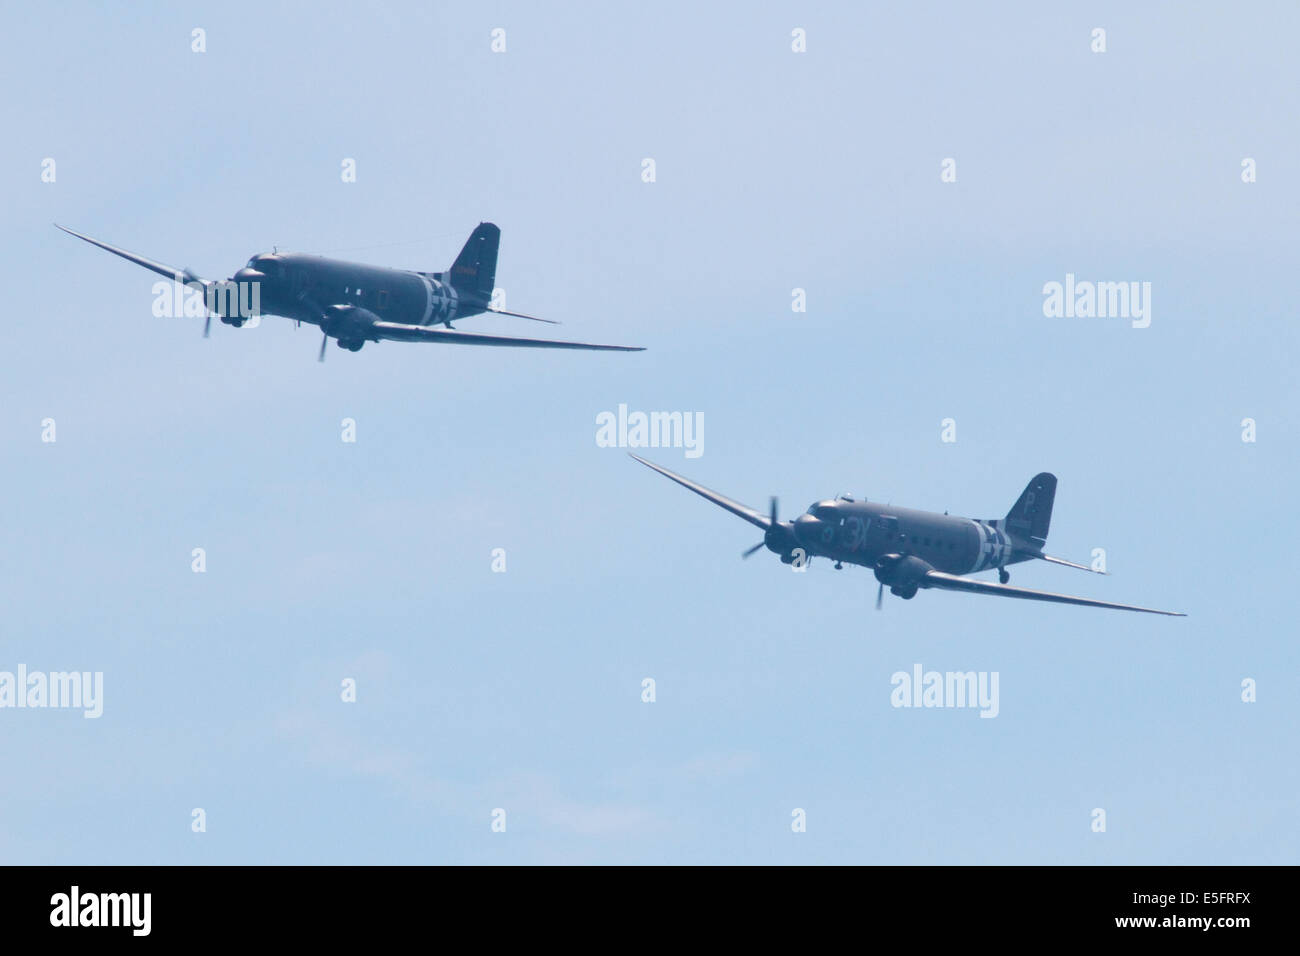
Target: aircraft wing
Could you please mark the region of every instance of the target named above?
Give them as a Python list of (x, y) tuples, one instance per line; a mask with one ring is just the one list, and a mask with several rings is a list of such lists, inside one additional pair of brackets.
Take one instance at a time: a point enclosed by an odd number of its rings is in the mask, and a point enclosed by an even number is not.
[(920, 587), (970, 592), (1049, 602), (1115, 609), (1157, 614), (1168, 616), (1186, 616), (1186, 614), (1102, 601), (971, 579), (933, 570), (924, 575), (919, 583)]
[(632, 347), (500, 336), (379, 321), (372, 323), (371, 328), (379, 338), (399, 341), (418, 342), (436, 342), (454, 344), (515, 347), (627, 351), (643, 351), (644, 347)]
[(734, 514), (765, 530), (771, 527), (772, 523), (770, 518), (744, 505), (732, 500), (669, 470), (633, 454), (629, 453), (632, 458)]
[(166, 265), (100, 241), (61, 226), (55, 223), (56, 228), (121, 257), (163, 276), (174, 279), (180, 276), (183, 281), (196, 281), (202, 284), (203, 280), (185, 270)]

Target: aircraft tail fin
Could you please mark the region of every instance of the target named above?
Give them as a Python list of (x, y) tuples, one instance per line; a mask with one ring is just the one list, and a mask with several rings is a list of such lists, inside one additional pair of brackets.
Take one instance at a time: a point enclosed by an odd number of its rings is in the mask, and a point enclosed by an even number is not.
[(1057, 481), (1056, 477), (1049, 473), (1040, 473), (1030, 481), (1015, 504), (1006, 516), (1005, 527), (1015, 537), (1041, 549), (1048, 535)]
[(483, 222), (476, 227), (447, 273), (447, 279), (462, 297), (473, 300), (485, 309), (493, 294), (500, 233), (500, 229), (493, 223)]

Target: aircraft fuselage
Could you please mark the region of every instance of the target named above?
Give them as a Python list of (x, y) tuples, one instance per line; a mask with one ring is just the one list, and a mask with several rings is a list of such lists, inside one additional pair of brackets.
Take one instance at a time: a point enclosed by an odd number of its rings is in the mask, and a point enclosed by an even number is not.
[[(301, 254), (263, 254), (254, 257), (232, 277), (235, 282), (258, 282), (262, 312), (321, 326), (340, 339), (364, 338), (364, 327), (374, 319), (407, 325), (426, 326), (449, 323), (452, 319), (482, 313), (489, 303), (470, 300), (451, 286), (442, 273), (404, 271)], [(350, 337), (346, 328), (349, 314), (356, 314), (356, 334)], [(237, 317), (223, 318), (228, 324), (238, 324)]]
[[(822, 556), (840, 562), (874, 568), (885, 555), (912, 555), (938, 570), (953, 574), (967, 574), (1030, 560), (1032, 556), (996, 521), (984, 521), (843, 498), (818, 502), (790, 523), (794, 544), (810, 556)], [(790, 540), (776, 542), (783, 559), (793, 560)]]

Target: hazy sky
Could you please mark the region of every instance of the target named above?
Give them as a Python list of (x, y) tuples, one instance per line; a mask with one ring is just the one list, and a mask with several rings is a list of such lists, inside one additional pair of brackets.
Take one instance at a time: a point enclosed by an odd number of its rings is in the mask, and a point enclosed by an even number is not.
[[(102, 671), (104, 712), (0, 708), (0, 860), (11, 863), (480, 862), (1293, 863), (1297, 861), (1296, 441), (1296, 223), (1300, 221), (1298, 8), (1279, 4), (760, 4), (400, 4), (15, 7), (0, 42), (6, 329), (0, 381), (5, 503), (0, 509), (0, 671)], [(836, 492), (977, 517), (1001, 517), (1038, 470), (1060, 478), (1048, 551), (1078, 562), (1105, 548), (1110, 578), (1037, 563), (1013, 568), (1013, 583), (1189, 612), (1183, 620), (929, 591), (874, 612), (875, 579), (860, 567), (795, 574), (768, 552), (740, 561), (758, 531), (595, 441), (597, 415), (622, 405), (704, 415), (703, 455), (658, 448), (648, 457), (760, 509), (777, 494), (785, 518)], [(500, 317), (465, 321), (461, 328), (648, 346), (634, 355), (381, 344), (317, 361), (318, 333), (277, 318), (243, 330), (151, 315), (153, 275), (52, 229), (52, 221), (216, 279), (273, 246), (407, 268), (444, 269), (481, 219), (503, 228), (497, 279), (511, 308), (564, 321), (558, 330)], [(999, 673), (1000, 713), (891, 707), (891, 674), (923, 669)], [(1043, 285), (1067, 276), (1151, 284), (1149, 328), (1114, 318), (1045, 318)]]

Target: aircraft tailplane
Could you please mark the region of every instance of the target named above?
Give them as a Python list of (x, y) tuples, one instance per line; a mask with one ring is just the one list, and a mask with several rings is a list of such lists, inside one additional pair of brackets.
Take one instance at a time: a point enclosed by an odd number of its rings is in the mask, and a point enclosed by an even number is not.
[(1032, 479), (1005, 518), (1004, 526), (1013, 536), (1040, 550), (1045, 543), (1048, 534), (1057, 481), (1056, 477), (1049, 473), (1040, 473)]
[(472, 301), (481, 308), (486, 308), (493, 292), (500, 234), (500, 230), (494, 223), (482, 222), (472, 233), (447, 274), (447, 279), (462, 298)]

